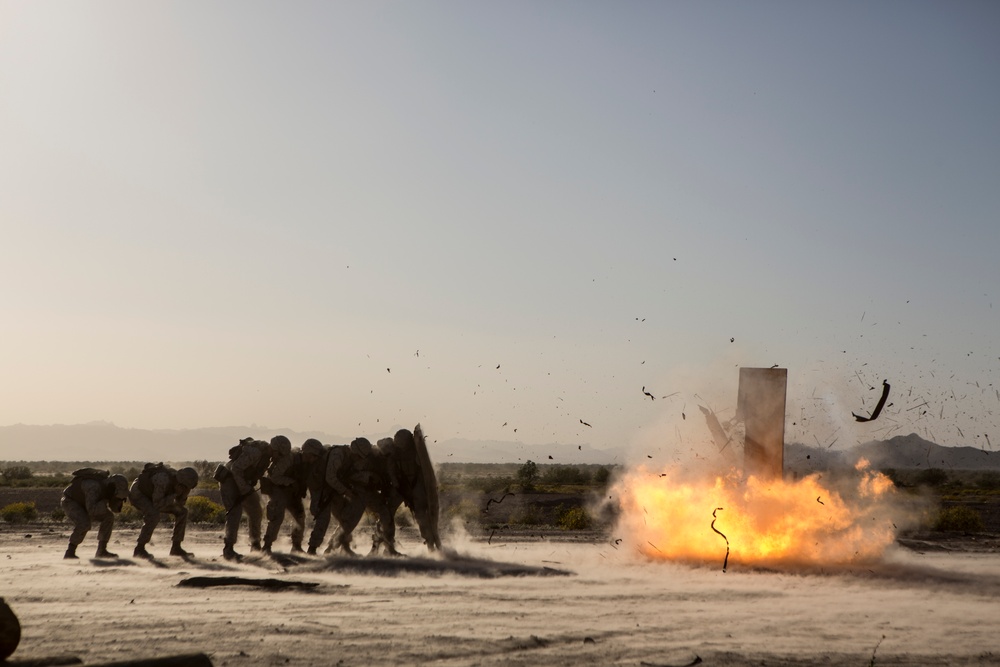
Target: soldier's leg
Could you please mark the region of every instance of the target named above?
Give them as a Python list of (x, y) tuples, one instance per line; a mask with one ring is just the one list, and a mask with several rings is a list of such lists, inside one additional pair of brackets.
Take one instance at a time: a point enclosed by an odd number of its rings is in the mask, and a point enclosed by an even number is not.
[(242, 506), (239, 501), (240, 495), (235, 482), (231, 478), (227, 478), (219, 485), (224, 507), (227, 511), (225, 526), (223, 556), (228, 559), (237, 559), (241, 556), (234, 549), (242, 516)]
[(364, 514), (366, 503), (362, 495), (356, 494), (349, 503), (346, 499), (340, 502), (335, 501), (333, 508), (333, 514), (340, 524), (340, 529), (331, 540), (331, 549), (338, 548), (348, 555), (355, 555), (351, 547), (354, 531)]
[(313, 526), (308, 543), (308, 553), (314, 555), (316, 554), (318, 548), (322, 543), (329, 526), (331, 518), (331, 508), (328, 503), (314, 514)]
[(385, 502), (379, 494), (373, 493), (368, 495), (368, 507), (376, 516), (373, 539), (372, 553), (376, 553), (380, 546), (384, 546), (387, 552), (392, 555), (399, 554), (395, 547), (395, 530), (394, 507), (389, 503)]
[(192, 555), (183, 549), (182, 543), (186, 534), (186, 526), (189, 512), (186, 506), (182, 505), (176, 505), (171, 513), (175, 516), (175, 521), (172, 536), (172, 543), (170, 555), (184, 557)]
[(160, 513), (150, 499), (140, 493), (130, 494), (130, 501), (143, 516), (143, 524), (138, 535), (137, 544), (133, 553), (133, 557), (143, 557), (148, 558), (152, 556), (144, 548), (150, 541), (155, 529), (160, 521)]
[(107, 546), (110, 539), (114, 523), (114, 513), (109, 509), (105, 509), (105, 512), (93, 518), (100, 520), (98, 531), (98, 547), (96, 553), (96, 557), (117, 558), (117, 554), (108, 551)]
[(61, 505), (67, 517), (73, 523), (74, 528), (70, 536), (65, 558), (77, 558), (76, 553), (76, 548), (80, 544), (91, 527), (91, 520), (85, 508), (73, 500), (63, 497), (61, 503)]
[(247, 514), (248, 518), (248, 529), (250, 540), (252, 550), (261, 550), (261, 533), (263, 514), (260, 495), (257, 491), (253, 491), (242, 503), (243, 507)]
[(263, 547), (264, 551), (270, 552), (272, 545), (277, 538), (285, 514), (286, 494), (278, 487), (273, 487), (267, 501), (265, 512), (268, 521), (264, 537)]
[(293, 524), (291, 532), (292, 552), (301, 552), (305, 526), (305, 511), (302, 499), (298, 494), (293, 491), (289, 493), (287, 510), (293, 520)]

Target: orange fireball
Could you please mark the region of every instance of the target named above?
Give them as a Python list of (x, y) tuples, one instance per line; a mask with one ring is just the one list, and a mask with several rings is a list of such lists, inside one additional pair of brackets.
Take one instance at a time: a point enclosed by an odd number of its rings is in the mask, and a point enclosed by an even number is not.
[(839, 565), (877, 560), (895, 539), (892, 511), (888, 511), (887, 499), (893, 492), (893, 482), (880, 473), (869, 471), (862, 461), (851, 486), (825, 484), (818, 473), (796, 480), (745, 478), (737, 470), (698, 479), (675, 467), (657, 473), (643, 467), (624, 476), (615, 487), (623, 508), (619, 528), (636, 538), (640, 551), (651, 558), (703, 563), (716, 561), (721, 565), (726, 557), (731, 565)]

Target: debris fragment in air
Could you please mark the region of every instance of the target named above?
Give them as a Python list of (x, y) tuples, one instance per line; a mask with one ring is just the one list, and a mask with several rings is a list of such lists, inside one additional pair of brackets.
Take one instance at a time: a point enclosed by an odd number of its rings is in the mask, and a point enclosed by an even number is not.
[(891, 387), (887, 381), (883, 380), (883, 390), (882, 395), (879, 400), (874, 409), (869, 417), (864, 417), (852, 412), (852, 414), (857, 422), (866, 422), (875, 420), (880, 414), (886, 402)]

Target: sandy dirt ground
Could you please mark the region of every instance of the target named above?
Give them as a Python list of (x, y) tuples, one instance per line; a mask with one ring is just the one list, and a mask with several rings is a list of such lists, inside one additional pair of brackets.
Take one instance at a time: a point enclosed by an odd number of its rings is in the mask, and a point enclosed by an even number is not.
[[(451, 557), (430, 558), (411, 533), (404, 532), (400, 543), (409, 559), (287, 558), (288, 540), (279, 543), (276, 560), (252, 554), (239, 564), (221, 559), (221, 536), (218, 530), (192, 529), (184, 545), (196, 555), (190, 562), (167, 555), (169, 533), (157, 531), (153, 562), (130, 558), (137, 529), (117, 529), (111, 547), (123, 556), (116, 560), (93, 560), (95, 535), (88, 535), (77, 562), (62, 559), (68, 530), (40, 525), (28, 527), (3, 526), (0, 536), (0, 593), (19, 618), (24, 632), (14, 660), (72, 654), (89, 663), (204, 652), (218, 665), (621, 665), (654, 666), (713, 665), (1000, 665), (1000, 554), (893, 548), (881, 562), (834, 571), (749, 571), (732, 562), (724, 573), (720, 563), (692, 566), (646, 560), (627, 544), (544, 541), (477, 541), (450, 537)], [(271, 590), (248, 586), (193, 588), (177, 585), (186, 578), (223, 576), (317, 583), (317, 587)]]

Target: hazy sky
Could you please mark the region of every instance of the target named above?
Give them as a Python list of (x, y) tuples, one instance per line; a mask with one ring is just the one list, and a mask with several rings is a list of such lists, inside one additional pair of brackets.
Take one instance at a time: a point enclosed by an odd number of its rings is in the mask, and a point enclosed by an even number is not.
[[(731, 417), (739, 365), (788, 367), (788, 439), (839, 446), (913, 430), (939, 442), (1000, 449), (1000, 5), (994, 2), (390, 2), (0, 2), (0, 424), (70, 424), (101, 420), (136, 429), (252, 424), (355, 435), (421, 422), (436, 437), (619, 445), (637, 438), (686, 438), (700, 403)], [(857, 425), (849, 412), (871, 410), (885, 378), (892, 384), (891, 404), (877, 421)]]

